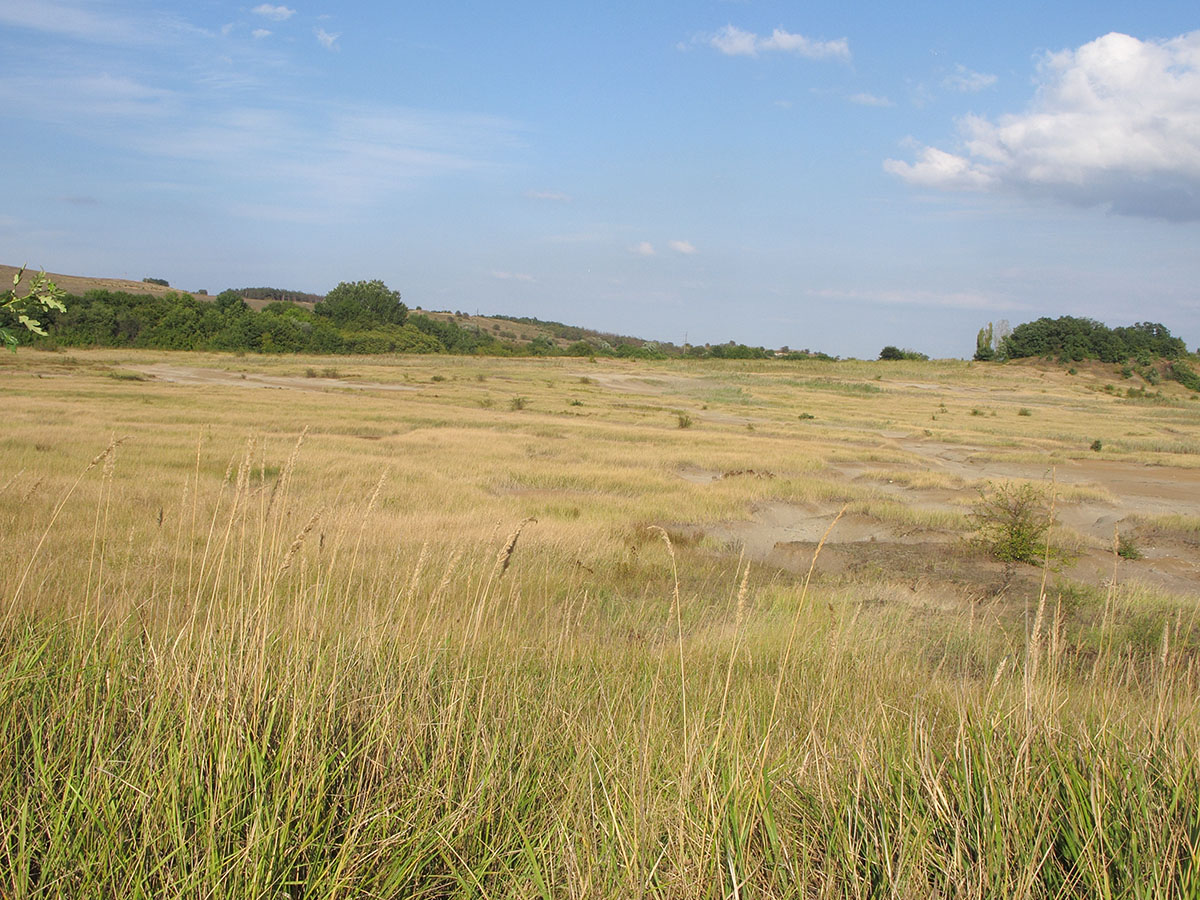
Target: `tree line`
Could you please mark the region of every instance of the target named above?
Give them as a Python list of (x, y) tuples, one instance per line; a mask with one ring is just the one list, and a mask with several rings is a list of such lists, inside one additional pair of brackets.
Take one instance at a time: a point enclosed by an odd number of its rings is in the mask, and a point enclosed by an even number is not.
[[(312, 295), (317, 300), (310, 308), (287, 299), (274, 300), (258, 311), (248, 306), (241, 291), (227, 290), (213, 298), (198, 299), (188, 294), (149, 295), (102, 290), (64, 297), (64, 308), (45, 311), (42, 322), (46, 334), (33, 336), (33, 342), (42, 346), (107, 347), (238, 352), (337, 354), (428, 353), (478, 354), (499, 356), (542, 355), (666, 358), (667, 354), (657, 344), (632, 339), (578, 340), (565, 348), (542, 336), (529, 343), (507, 340), (480, 328), (410, 312), (398, 293), (379, 281), (343, 282), (323, 297)], [(277, 294), (273, 289), (256, 289), (252, 293)], [(0, 310), (0, 326), (4, 326), (5, 310)]]
[(1063, 316), (1056, 319), (1045, 317), (1010, 328), (1006, 322), (990, 323), (979, 331), (974, 359), (978, 361), (1003, 360), (1035, 357), (1054, 358), (1064, 362), (1098, 361), (1108, 363), (1125, 364), (1122, 374), (1129, 377), (1135, 369), (1153, 384), (1160, 378), (1157, 360), (1168, 361), (1162, 373), (1191, 390), (1200, 392), (1200, 377), (1185, 360), (1188, 355), (1184, 340), (1172, 335), (1167, 327), (1159, 323), (1143, 322), (1112, 328), (1090, 318)]
[(982, 361), (1042, 357), (1078, 362), (1089, 359), (1112, 363), (1136, 359), (1148, 362), (1152, 359), (1178, 359), (1188, 354), (1183, 339), (1173, 336), (1167, 327), (1159, 323), (1147, 322), (1114, 328), (1089, 318), (1063, 316), (1056, 319), (1043, 317), (1008, 330), (1004, 322), (999, 329), (990, 323), (979, 331), (974, 359)]

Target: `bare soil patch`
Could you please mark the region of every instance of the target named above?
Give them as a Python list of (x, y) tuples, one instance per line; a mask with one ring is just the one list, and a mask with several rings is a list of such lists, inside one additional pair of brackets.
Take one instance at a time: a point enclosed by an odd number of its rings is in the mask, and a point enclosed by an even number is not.
[(161, 363), (130, 368), (157, 380), (180, 384), (234, 386), (250, 388), (319, 391), (338, 389), (396, 391), (418, 391), (416, 386), (370, 382), (349, 381), (338, 378), (267, 375), (255, 373), (237, 373), (208, 368)]

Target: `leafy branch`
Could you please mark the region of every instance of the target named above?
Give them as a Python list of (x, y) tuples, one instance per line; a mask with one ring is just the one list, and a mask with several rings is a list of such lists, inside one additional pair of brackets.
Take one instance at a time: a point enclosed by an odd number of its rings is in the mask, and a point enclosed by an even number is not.
[[(23, 266), (13, 277), (12, 287), (0, 297), (0, 311), (15, 319), (18, 325), (35, 334), (45, 336), (46, 334), (39, 317), (46, 312), (53, 311), (66, 312), (62, 299), (66, 293), (52, 282), (43, 270), (33, 277), (23, 294), (17, 291), (26, 270)], [(7, 327), (0, 325), (0, 341), (14, 353), (19, 342), (17, 335)]]

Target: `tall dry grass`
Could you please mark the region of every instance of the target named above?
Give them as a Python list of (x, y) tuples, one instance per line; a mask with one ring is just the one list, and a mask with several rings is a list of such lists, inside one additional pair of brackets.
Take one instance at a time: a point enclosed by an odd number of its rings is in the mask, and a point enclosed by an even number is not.
[[(954, 592), (880, 574), (806, 578), (712, 551), (669, 526), (737, 518), (763, 499), (818, 504), (905, 524), (935, 525), (878, 492), (880, 477), (921, 468), (904, 434), (1006, 457), (1017, 425), (1038, 459), (1067, 458), (1097, 420), (1123, 432), (1179, 427), (1172, 410), (1126, 404), (1027, 369), (981, 372), (960, 363), (703, 367), (422, 359), (337, 361), (344, 378), (425, 385), (415, 394), (202, 390), (110, 377), (159, 358), (134, 352), (4, 358), (8, 412), (0, 452), (0, 896), (25, 897), (1106, 897), (1193, 896), (1200, 892), (1196, 606), (1133, 581), (1123, 561), (1107, 588), (1052, 584), (1021, 598)], [(183, 362), (302, 376), (308, 360), (187, 357)], [(773, 473), (692, 485), (677, 476), (682, 468)], [(850, 483), (828, 469), (868, 461), (872, 484)], [(980, 391), (1009, 418), (969, 415)], [(681, 432), (673, 416), (682, 407), (697, 421)], [(906, 384), (916, 378), (945, 386), (945, 394)]]
[(210, 448), (201, 442), (172, 502), (153, 514), (130, 517), (115, 482), (129, 454), (114, 441), (58, 497), (34, 494), (5, 508), (6, 534), (45, 535), (4, 549), (0, 682), (0, 881), (7, 896), (444, 897), (1099, 897), (1194, 896), (1200, 888), (1200, 773), (1197, 768), (1195, 619), (1178, 608), (1152, 649), (1120, 635), (1121, 587), (1113, 587), (1098, 637), (1069, 631), (1063, 611), (1044, 594), (1027, 637), (982, 614), (922, 632), (894, 608), (800, 582), (783, 583), (743, 562), (718, 583), (693, 551), (650, 535), (629, 567), (588, 578), (543, 522), (510, 522), (482, 540), (429, 535), (418, 544), (391, 546), (385, 472), (370, 489), (315, 510), (297, 487), (305, 453), (299, 442), (277, 469), (260, 440), (249, 439), (212, 480)]

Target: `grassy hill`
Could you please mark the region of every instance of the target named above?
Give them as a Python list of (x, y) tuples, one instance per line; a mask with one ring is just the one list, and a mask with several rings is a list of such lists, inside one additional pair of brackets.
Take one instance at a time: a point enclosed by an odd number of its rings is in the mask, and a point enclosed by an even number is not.
[[(426, 310), (416, 306), (411, 311), (439, 321), (448, 322), (466, 330), (490, 335), (498, 340), (520, 345), (542, 340), (557, 348), (566, 348), (576, 341), (585, 340), (599, 346), (603, 344), (645, 343), (648, 339), (631, 336), (616, 335), (561, 323), (499, 315), (495, 316), (470, 315), (446, 310)], [(121, 278), (81, 276), (47, 272), (47, 277), (69, 294), (79, 296), (97, 290), (163, 297), (172, 294), (186, 293), (200, 300), (213, 299), (219, 291), (187, 290), (183, 288)], [(261, 296), (267, 289), (236, 289), (251, 309), (260, 310), (272, 302), (273, 298)], [(301, 296), (314, 299), (293, 300), (297, 306), (311, 310), (321, 295), (282, 290), (274, 291), (276, 296)], [(0, 264), (0, 277), (5, 285), (10, 285), (19, 268)], [(27, 270), (20, 284), (26, 287), (37, 269)]]

